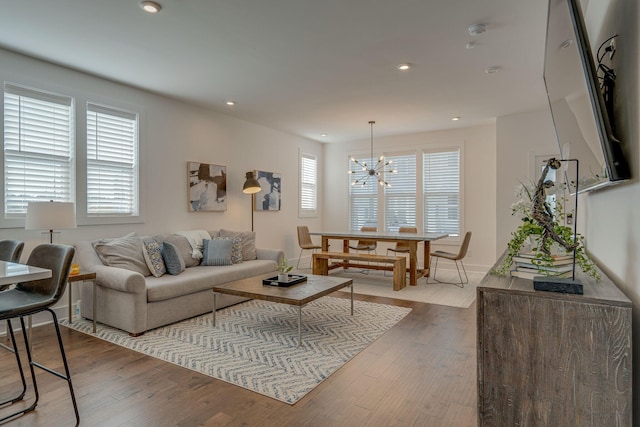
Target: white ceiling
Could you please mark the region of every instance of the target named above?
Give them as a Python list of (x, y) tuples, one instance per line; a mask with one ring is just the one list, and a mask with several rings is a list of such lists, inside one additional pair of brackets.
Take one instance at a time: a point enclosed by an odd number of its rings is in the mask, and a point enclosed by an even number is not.
[[(158, 0), (164, 8), (156, 16), (143, 12), (137, 0), (0, 0), (0, 46), (113, 80), (205, 106), (226, 114), (322, 142), (339, 142), (369, 137), (369, 120), (376, 120), (375, 135), (380, 136), (462, 127), (492, 122), (498, 116), (547, 107), (542, 76), (547, 0)], [(477, 37), (470, 36), (466, 28), (473, 23), (487, 23), (487, 32)], [(397, 71), (396, 64), (409, 62), (415, 66), (407, 72)], [(483, 71), (490, 66), (501, 66), (500, 73), (488, 74)], [(466, 43), (476, 39), (477, 47), (466, 50)], [(225, 100), (237, 101), (236, 107), (226, 107)], [(451, 122), (452, 116), (461, 116), (461, 121)]]

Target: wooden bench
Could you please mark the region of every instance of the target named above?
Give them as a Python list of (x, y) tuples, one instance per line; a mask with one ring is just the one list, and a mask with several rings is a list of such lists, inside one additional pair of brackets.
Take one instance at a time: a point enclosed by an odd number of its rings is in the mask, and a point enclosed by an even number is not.
[[(406, 287), (406, 257), (378, 255), (374, 254), (330, 252), (317, 252), (312, 254), (313, 266), (312, 273), (319, 275), (328, 275), (329, 270), (341, 267), (348, 268), (352, 267), (359, 268), (380, 270), (393, 271), (393, 290), (397, 291)], [(357, 263), (357, 261), (372, 262), (380, 264), (392, 264), (392, 266), (369, 264)], [(330, 265), (329, 260), (336, 260), (337, 262)], [(356, 261), (356, 263), (352, 263), (351, 261)]]

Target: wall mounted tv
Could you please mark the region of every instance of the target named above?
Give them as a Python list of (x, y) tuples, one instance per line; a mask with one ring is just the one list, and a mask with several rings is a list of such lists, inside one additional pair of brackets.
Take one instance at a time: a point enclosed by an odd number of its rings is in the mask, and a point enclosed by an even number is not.
[[(544, 78), (557, 138), (562, 159), (579, 159), (578, 192), (588, 191), (630, 178), (630, 171), (621, 142), (613, 133), (611, 123), (600, 87), (596, 68), (587, 34), (581, 9), (576, 0), (549, 0), (548, 20), (544, 72)], [(576, 162), (566, 162), (565, 176), (572, 193), (575, 193)]]

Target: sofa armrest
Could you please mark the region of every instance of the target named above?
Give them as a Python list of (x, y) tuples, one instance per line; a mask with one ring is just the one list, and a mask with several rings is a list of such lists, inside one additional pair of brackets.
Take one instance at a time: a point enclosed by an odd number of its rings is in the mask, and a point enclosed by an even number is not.
[(281, 259), (285, 257), (283, 250), (273, 249), (256, 248), (257, 255), (257, 259), (266, 260), (272, 260), (279, 264)]
[(96, 281), (98, 286), (110, 288), (121, 292), (142, 294), (146, 294), (146, 285), (145, 278), (139, 273), (128, 270), (122, 268), (106, 266), (102, 265), (103, 266), (94, 266), (97, 280)]

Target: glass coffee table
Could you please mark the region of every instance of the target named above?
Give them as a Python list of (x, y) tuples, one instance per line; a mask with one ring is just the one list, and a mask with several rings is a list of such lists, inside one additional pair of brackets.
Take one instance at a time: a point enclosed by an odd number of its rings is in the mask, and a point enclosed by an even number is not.
[(254, 299), (264, 300), (273, 302), (298, 306), (298, 346), (301, 346), (301, 335), (302, 307), (310, 302), (347, 286), (351, 287), (350, 297), (351, 301), (351, 315), (353, 315), (353, 281), (350, 279), (318, 275), (307, 275), (307, 281), (287, 287), (263, 285), (263, 280), (275, 275), (275, 272), (263, 275), (218, 285), (213, 287), (214, 296), (213, 313), (213, 326), (216, 327), (216, 303), (218, 294), (225, 294)]

